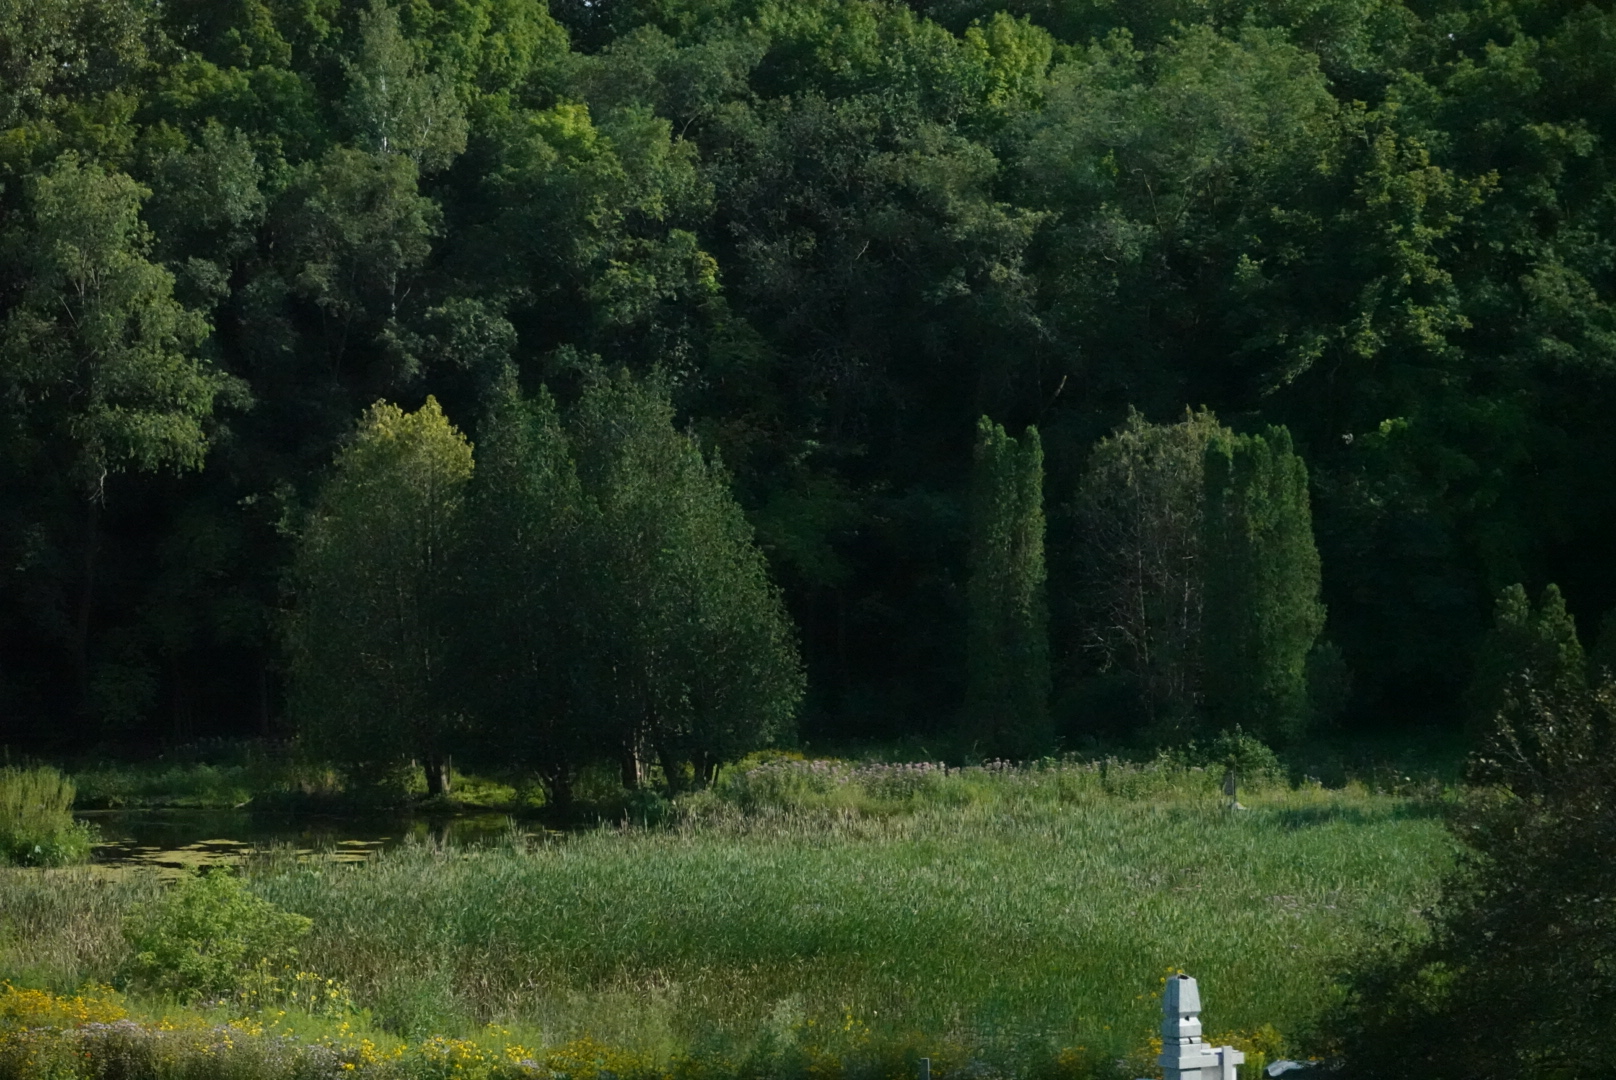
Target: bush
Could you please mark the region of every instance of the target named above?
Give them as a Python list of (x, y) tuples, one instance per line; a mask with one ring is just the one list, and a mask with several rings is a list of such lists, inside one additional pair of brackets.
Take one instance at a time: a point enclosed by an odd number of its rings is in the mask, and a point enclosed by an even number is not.
[(1505, 685), (1492, 733), (1471, 763), (1471, 780), (1478, 782), (1453, 826), (1467, 853), (1460, 869), (1446, 884), (1426, 938), (1370, 956), (1351, 973), (1349, 998), (1329, 1025), (1330, 1041), (1343, 1054), (1347, 1077), (1491, 1080), (1585, 1075), (1587, 1053), (1607, 1039), (1610, 972), (1616, 968), (1616, 932), (1608, 899), (1616, 893), (1616, 681), (1581, 690), (1554, 679), (1541, 686), (1524, 673)]
[(127, 982), (188, 1001), (231, 992), (268, 969), (289, 967), (297, 953), (296, 944), (312, 927), (311, 919), (285, 910), (247, 891), (241, 881), (229, 872), (218, 871), (185, 877), (161, 898), (138, 905), (125, 917), (124, 934), (134, 954), (122, 971)]
[(1204, 765), (1233, 768), (1241, 779), (1253, 781), (1277, 779), (1284, 774), (1284, 769), (1274, 751), (1258, 738), (1244, 731), (1239, 724), (1232, 729), (1221, 732), (1204, 747)]
[(0, 865), (57, 866), (80, 862), (87, 858), (93, 842), (93, 834), (88, 826), (74, 821), (71, 812), (75, 794), (73, 782), (50, 767), (22, 768), (0, 768)]

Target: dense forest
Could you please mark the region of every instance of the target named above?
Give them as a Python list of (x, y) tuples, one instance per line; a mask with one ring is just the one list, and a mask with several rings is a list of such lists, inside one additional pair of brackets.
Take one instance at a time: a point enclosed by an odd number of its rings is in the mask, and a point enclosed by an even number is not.
[(0, 741), (46, 749), (181, 742), (208, 735), (287, 735), (300, 546), (362, 419), (386, 402), (414, 412), (431, 400), (481, 454), (504, 401), (554, 401), (573, 418), (622, 370), (663, 389), (674, 426), (703, 450), (686, 471), (726, 477), (794, 624), (807, 681), (798, 728), (810, 738), (890, 738), (953, 731), (995, 676), (969, 662), (974, 491), (985, 433), (1009, 468), (1036, 451), (1045, 562), (1049, 731), (1068, 742), (1149, 730), (1149, 695), (1117, 691), (1095, 581), (1096, 479), (1131, 468), (1130, 446), (1167, 431), (1271, 463), (1285, 498), (1311, 512), (1328, 674), (1341, 700), (1328, 719), (1349, 731), (1458, 722), (1499, 591), (1557, 583), (1586, 639), (1616, 600), (1616, 424), (1616, 9), (1565, 0), (912, 0), (399, 0), (2, 0), (0, 41)]

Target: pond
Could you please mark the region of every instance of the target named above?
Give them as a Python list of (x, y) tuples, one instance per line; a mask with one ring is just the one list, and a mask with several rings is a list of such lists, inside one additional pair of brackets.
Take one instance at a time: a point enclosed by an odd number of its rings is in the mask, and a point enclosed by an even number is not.
[(238, 863), (253, 855), (274, 850), (302, 856), (319, 856), (337, 861), (362, 862), (376, 852), (411, 841), (427, 841), (465, 845), (499, 841), (513, 826), (508, 815), (493, 813), (431, 818), (400, 814), (326, 816), (237, 810), (181, 810), (80, 811), (75, 817), (93, 826), (100, 837), (93, 854), (94, 863), (114, 872), (153, 867), (167, 876), (200, 867)]

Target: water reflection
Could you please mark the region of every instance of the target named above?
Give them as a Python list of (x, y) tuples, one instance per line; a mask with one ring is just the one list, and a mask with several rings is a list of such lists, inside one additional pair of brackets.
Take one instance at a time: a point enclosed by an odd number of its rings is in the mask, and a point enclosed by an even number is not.
[(374, 853), (411, 840), (466, 845), (499, 841), (515, 827), (508, 815), (490, 814), (429, 818), (396, 815), (325, 817), (224, 810), (83, 811), (75, 816), (95, 826), (100, 839), (93, 852), (93, 862), (110, 872), (152, 868), (169, 877), (201, 867), (238, 864), (257, 854), (275, 851), (277, 855), (361, 863)]

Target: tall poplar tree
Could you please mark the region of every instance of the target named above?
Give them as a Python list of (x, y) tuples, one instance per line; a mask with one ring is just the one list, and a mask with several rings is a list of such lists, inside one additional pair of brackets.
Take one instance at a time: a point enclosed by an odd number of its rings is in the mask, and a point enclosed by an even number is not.
[(1267, 741), (1282, 741), (1300, 733), (1308, 717), (1306, 661), (1325, 620), (1320, 596), (1320, 561), (1313, 537), (1306, 465), (1294, 451), (1288, 430), (1272, 426), (1262, 435), (1217, 435), (1208, 446), (1205, 465), (1203, 671), (1206, 705), (1213, 723), (1226, 728), (1238, 724)]
[(414, 759), (425, 764), (429, 794), (446, 794), (455, 717), (445, 684), (449, 666), (450, 605), (459, 585), (453, 574), (462, 537), (465, 489), (473, 470), (472, 447), (449, 422), (435, 399), (411, 414), (382, 401), (365, 412), (354, 440), (341, 451), (298, 546), (292, 573), (297, 605), (290, 624), (290, 708), (295, 721), (314, 747), (363, 774), (378, 775)]
[(965, 715), (967, 736), (983, 752), (1024, 759), (1048, 750), (1053, 743), (1048, 707), (1050, 684), (1043, 503), (1043, 453), (1037, 429), (1030, 426), (1019, 441), (985, 416), (979, 421), (971, 481), (968, 601), (968, 682)]

